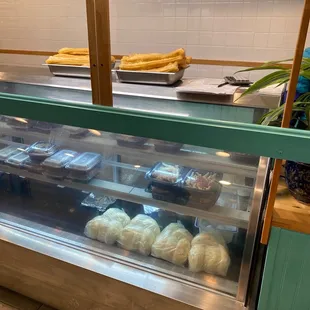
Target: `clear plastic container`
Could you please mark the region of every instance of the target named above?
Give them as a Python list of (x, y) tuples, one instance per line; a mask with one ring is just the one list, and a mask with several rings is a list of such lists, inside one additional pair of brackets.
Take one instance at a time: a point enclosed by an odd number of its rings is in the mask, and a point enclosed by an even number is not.
[(101, 195), (103, 196), (98, 196), (93, 193), (91, 193), (82, 201), (81, 205), (85, 207), (98, 209), (100, 211), (105, 211), (108, 207), (116, 202), (116, 199), (112, 197)]
[(70, 150), (61, 150), (50, 157), (43, 161), (42, 165), (44, 169), (43, 174), (49, 177), (54, 178), (61, 179), (65, 178), (68, 174), (68, 170), (64, 167), (68, 164), (76, 157), (77, 157), (78, 153), (74, 151)]
[(9, 165), (17, 168), (22, 167), (25, 162), (26, 161), (30, 159), (29, 155), (27, 153), (23, 152), (20, 152), (8, 158), (5, 162), (5, 163)]
[(23, 164), (20, 166), (30, 172), (40, 174), (44, 173), (43, 172), (43, 166), (41, 165), (41, 161), (33, 160), (29, 157), (30, 158), (25, 161), (24, 160)]
[(50, 143), (48, 142), (40, 141), (35, 143), (28, 148), (27, 152), (31, 159), (32, 160), (37, 160), (42, 161), (49, 157), (53, 155), (57, 152), (57, 148), (55, 144)]
[(190, 196), (189, 201), (189, 205), (193, 204), (200, 208), (207, 209), (211, 208), (215, 204), (219, 197), (221, 192), (222, 186), (217, 180), (220, 176), (218, 174), (211, 172), (199, 171), (195, 169), (191, 169), (187, 174), (182, 182), (182, 187), (188, 192)]
[(178, 152), (182, 148), (183, 144), (178, 143), (170, 142), (159, 140), (154, 140), (154, 146), (156, 151), (159, 152), (165, 153), (169, 153), (173, 154)]
[(23, 118), (15, 117), (11, 117), (7, 116), (6, 119), (6, 123), (13, 128), (19, 130), (26, 130), (30, 129), (33, 125), (33, 122), (34, 121)]
[(39, 121), (35, 121), (34, 123), (33, 121), (32, 129), (37, 131), (39, 132), (46, 133), (50, 133), (53, 129), (61, 127), (61, 125), (47, 122)]
[(90, 133), (88, 129), (82, 128), (71, 126), (63, 126), (63, 130), (67, 131), (69, 134), (70, 138), (74, 138), (77, 139), (82, 138), (86, 136)]
[(182, 181), (182, 176), (184, 173), (185, 168), (174, 164), (171, 164), (162, 162), (158, 162), (146, 175), (146, 178), (151, 180), (154, 184), (177, 185)]
[(143, 137), (139, 137), (127, 135), (119, 134), (115, 134), (111, 136), (115, 139), (116, 139), (118, 145), (120, 146), (134, 148), (142, 148), (147, 141), (148, 139)]
[(86, 152), (81, 154), (69, 163), (65, 168), (68, 169), (69, 173), (68, 178), (79, 181), (86, 182), (90, 180), (98, 174), (101, 166), (102, 157), (101, 155), (97, 153)]
[(4, 163), (8, 158), (14, 155), (15, 155), (21, 151), (17, 150), (21, 147), (20, 146), (16, 146), (12, 145), (13, 146), (8, 146), (0, 150), (0, 163)]

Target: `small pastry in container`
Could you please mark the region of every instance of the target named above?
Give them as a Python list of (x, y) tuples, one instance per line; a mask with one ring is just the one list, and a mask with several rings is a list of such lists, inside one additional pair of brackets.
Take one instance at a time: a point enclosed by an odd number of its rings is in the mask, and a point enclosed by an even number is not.
[(218, 176), (216, 173), (210, 172), (204, 172), (200, 171), (193, 169), (188, 172), (182, 183), (182, 187), (188, 192), (190, 196), (189, 201), (189, 205), (193, 205), (195, 207), (202, 208), (205, 210), (211, 208), (215, 204), (218, 199), (220, 195), (222, 186), (217, 180)]
[(70, 162), (65, 168), (69, 171), (68, 178), (78, 181), (84, 182), (88, 182), (98, 174), (101, 167), (102, 156), (101, 155), (97, 153), (86, 152), (81, 154)]
[(10, 145), (0, 150), (0, 163), (4, 163), (8, 158), (19, 153), (20, 146), (16, 146), (12, 145), (12, 146)]
[(28, 155), (30, 156), (31, 160), (40, 161), (42, 161), (49, 157), (53, 155), (57, 152), (57, 148), (55, 144), (49, 143), (50, 142), (39, 141), (30, 146), (27, 150)]
[(170, 142), (159, 140), (154, 140), (154, 146), (156, 151), (159, 152), (165, 153), (169, 153), (173, 154), (178, 152), (182, 148), (183, 144), (180, 143)]
[(30, 159), (29, 155), (25, 152), (20, 152), (14, 155), (9, 157), (5, 162), (7, 164), (14, 167), (18, 168), (22, 167), (25, 162)]
[(139, 137), (121, 134), (114, 134), (111, 136), (115, 139), (116, 139), (118, 145), (120, 146), (132, 148), (143, 148), (148, 139), (143, 137)]
[(61, 179), (65, 178), (68, 174), (69, 171), (64, 167), (71, 162), (78, 154), (77, 152), (69, 150), (61, 150), (50, 157), (43, 161), (42, 165), (44, 169), (43, 174), (51, 178)]

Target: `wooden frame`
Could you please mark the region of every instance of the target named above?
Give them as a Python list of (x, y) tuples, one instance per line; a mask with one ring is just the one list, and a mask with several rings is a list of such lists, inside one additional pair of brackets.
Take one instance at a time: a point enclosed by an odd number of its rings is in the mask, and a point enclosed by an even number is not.
[[(288, 128), (289, 126), (292, 114), (292, 109), (296, 92), (296, 90), (303, 54), (304, 49), (307, 36), (310, 18), (310, 0), (305, 0), (304, 8), (300, 26), (299, 34), (296, 47), (295, 53), (288, 90), (285, 106), (283, 118), (281, 128)], [(262, 235), (261, 239), (261, 243), (266, 244), (268, 243), (271, 228), (275, 201), (278, 187), (282, 163), (282, 159), (276, 159), (274, 167), (273, 176), (271, 183), (264, 223)]]

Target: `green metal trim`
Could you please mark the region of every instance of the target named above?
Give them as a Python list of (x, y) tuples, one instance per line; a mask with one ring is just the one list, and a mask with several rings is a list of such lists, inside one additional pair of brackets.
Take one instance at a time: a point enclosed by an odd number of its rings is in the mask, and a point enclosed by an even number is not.
[(91, 128), (108, 132), (120, 133), (183, 143), (225, 150), (259, 155), (269, 157), (293, 160), (310, 163), (310, 132), (306, 131), (287, 129), (224, 121), (168, 116), (149, 113), (125, 111), (120, 109), (82, 104), (61, 103), (56, 101), (1, 93), (0, 98), (0, 114), (27, 118), (37, 120), (87, 128)]

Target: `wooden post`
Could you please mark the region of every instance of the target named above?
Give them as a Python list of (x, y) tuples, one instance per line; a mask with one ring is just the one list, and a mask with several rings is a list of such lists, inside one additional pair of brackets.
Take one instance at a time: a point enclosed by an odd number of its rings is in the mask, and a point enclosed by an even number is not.
[(113, 106), (112, 86), (111, 67), (111, 54), (110, 31), (109, 2), (109, 0), (86, 0), (88, 35), (91, 72), (91, 80), (93, 104), (108, 106)]
[[(293, 64), (290, 79), (284, 113), (281, 127), (285, 128), (289, 127), (292, 114), (292, 109), (296, 93), (296, 89), (302, 60), (303, 56), (308, 29), (310, 17), (310, 0), (305, 0), (304, 8), (297, 42)], [(265, 216), (263, 230), (261, 239), (261, 243), (266, 244), (268, 243), (269, 236), (271, 228), (273, 209), (276, 197), (282, 163), (282, 159), (277, 159), (275, 162), (273, 174), (270, 189)]]

